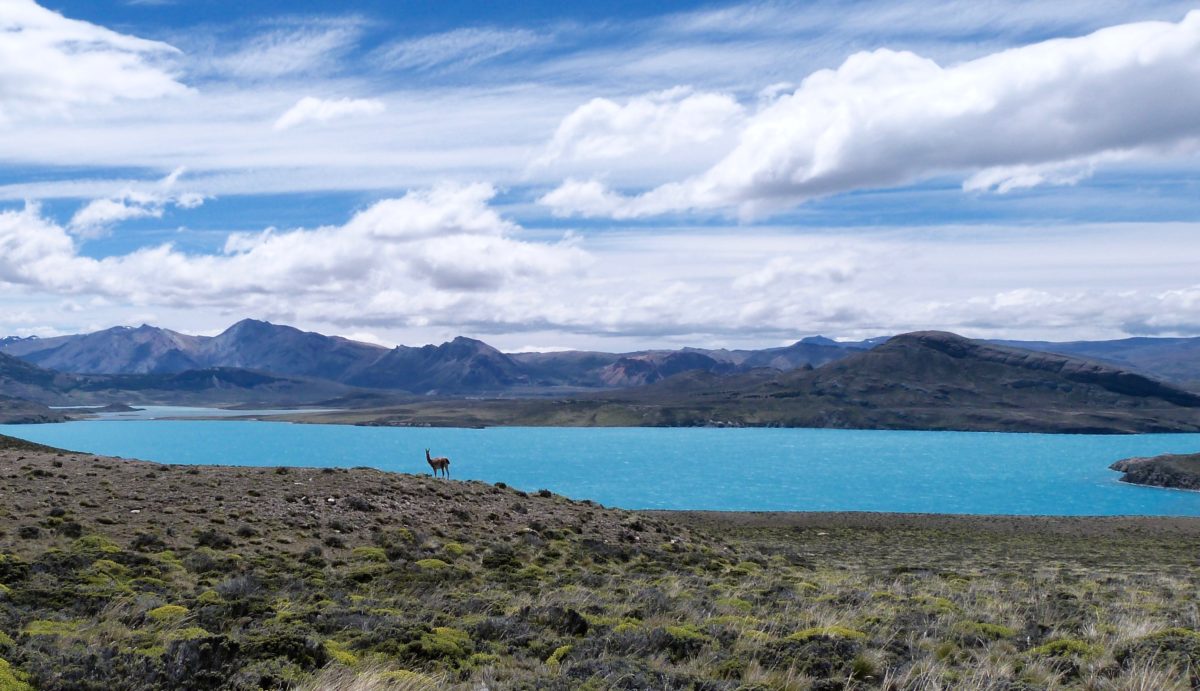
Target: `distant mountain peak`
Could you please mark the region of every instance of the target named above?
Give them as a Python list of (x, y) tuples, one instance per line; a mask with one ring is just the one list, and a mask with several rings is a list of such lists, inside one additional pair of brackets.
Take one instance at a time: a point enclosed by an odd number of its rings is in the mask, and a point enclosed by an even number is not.
[(278, 326), (266, 321), (249, 318), (245, 318), (238, 321), (227, 328), (223, 333), (239, 332), (249, 330), (261, 330), (271, 328), (291, 329), (292, 327)]

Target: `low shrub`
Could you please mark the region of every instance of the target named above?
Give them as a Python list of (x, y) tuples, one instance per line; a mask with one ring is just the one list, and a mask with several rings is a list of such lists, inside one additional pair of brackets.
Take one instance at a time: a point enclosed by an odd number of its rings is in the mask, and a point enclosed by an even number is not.
[(153, 609), (147, 612), (147, 616), (154, 621), (161, 623), (172, 623), (178, 621), (187, 615), (189, 611), (187, 607), (172, 604), (168, 604)]

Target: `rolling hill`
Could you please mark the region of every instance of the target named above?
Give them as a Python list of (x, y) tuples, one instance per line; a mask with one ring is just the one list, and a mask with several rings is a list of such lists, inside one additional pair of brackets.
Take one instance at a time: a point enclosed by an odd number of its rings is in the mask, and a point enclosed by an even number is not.
[(681, 390), (678, 382), (666, 382), (627, 393), (629, 399), (683, 409), (707, 400), (715, 416), (730, 415), (730, 423), (777, 424), (792, 426), (918, 429), (985, 429), (1017, 431), (1105, 432), (1118, 431), (1200, 431), (1200, 396), (1127, 370), (1080, 358), (996, 345), (943, 332), (917, 332), (898, 336), (871, 350), (860, 352), (818, 368), (795, 370), (768, 376), (741, 376), (698, 382)]
[(1195, 390), (1200, 390), (1200, 338), (1146, 338), (1142, 337), (1105, 341), (1048, 342), (1040, 341), (998, 341), (998, 343), (1029, 349), (1063, 354), (1103, 361), (1134, 370)]

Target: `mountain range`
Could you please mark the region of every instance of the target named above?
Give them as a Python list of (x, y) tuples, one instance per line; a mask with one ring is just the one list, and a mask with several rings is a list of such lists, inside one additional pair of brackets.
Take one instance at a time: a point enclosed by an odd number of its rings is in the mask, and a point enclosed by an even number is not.
[[(576, 351), (504, 353), (479, 340), (461, 337), (440, 345), (385, 347), (246, 318), (216, 336), (194, 336), (148, 325), (112, 328), (92, 333), (46, 338), (0, 338), (0, 352), (46, 369), (75, 374), (173, 374), (213, 368), (247, 369), (277, 375), (325, 380), (359, 388), (397, 391), (420, 395), (558, 395), (566, 392), (643, 386), (689, 370), (731, 375), (764, 367), (784, 372), (808, 366), (817, 367), (881, 345), (888, 337), (848, 342), (813, 335), (788, 346), (755, 350), (700, 349), (652, 350), (627, 353)], [(1200, 338), (1132, 338), (1108, 341), (1047, 342), (1041, 341), (991, 341), (998, 345), (1073, 356), (1102, 362), (1200, 391)]]
[[(1175, 431), (1195, 429), (1200, 397), (1174, 384), (1191, 381), (1197, 362), (1188, 358), (1200, 339), (1127, 339), (1123, 341), (1066, 343), (984, 342), (934, 331), (853, 343), (812, 336), (785, 347), (756, 350), (660, 350), (625, 353), (588, 352), (504, 353), (480, 341), (463, 337), (439, 345), (386, 347), (245, 319), (215, 337), (193, 336), (145, 325), (56, 338), (6, 338), (0, 344), (0, 419), (51, 420), (60, 415), (45, 405), (127, 403), (310, 405), (367, 410), (352, 421), (373, 424), (452, 424), (470, 409), (482, 424), (702, 424), (1075, 431)], [(1149, 376), (1159, 371), (1173, 373), (1174, 383)], [(464, 398), (505, 399), (466, 405)]]
[(727, 376), (694, 369), (646, 386), (551, 399), (426, 399), (373, 408), (297, 415), (295, 421), (392, 426), (746, 426), (1080, 433), (1200, 432), (1200, 396), (1127, 370), (1074, 357), (998, 345), (941, 332), (918, 332), (896, 336), (868, 351), (858, 350), (841, 359), (816, 368), (804, 367), (784, 372), (763, 368)]
[(1075, 357), (977, 341), (944, 332), (918, 332), (899, 335), (870, 350), (857, 352), (822, 367), (773, 373), (761, 372), (718, 378), (699, 373), (628, 391), (610, 400), (653, 401), (659, 406), (676, 409), (675, 418), (689, 410), (737, 423), (790, 426), (904, 429), (983, 429), (1005, 431), (1107, 432), (1119, 431), (1200, 431), (1200, 395), (1124, 369)]
[(833, 361), (856, 349), (868, 348), (868, 343), (842, 344), (826, 339), (806, 339), (786, 347), (757, 350), (661, 350), (621, 353), (573, 351), (505, 354), (483, 342), (461, 336), (441, 345), (385, 347), (247, 319), (212, 337), (188, 335), (152, 326), (116, 327), (93, 333), (49, 338), (6, 338), (0, 342), (0, 352), (45, 369), (87, 375), (165, 375), (210, 368), (232, 368), (326, 380), (354, 387), (401, 391), (419, 395), (548, 394), (572, 390), (642, 386), (691, 369), (726, 374), (761, 367), (788, 369)]

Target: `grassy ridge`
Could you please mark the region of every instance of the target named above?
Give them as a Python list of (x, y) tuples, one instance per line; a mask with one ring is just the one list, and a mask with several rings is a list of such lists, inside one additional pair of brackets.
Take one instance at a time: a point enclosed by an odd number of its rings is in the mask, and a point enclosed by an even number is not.
[(378, 471), (166, 466), (33, 449), (0, 449), (0, 689), (357, 688), (737, 689), (944, 688), (950, 689), (1190, 688), (1200, 667), (1200, 574), (1194, 558), (1200, 523), (1183, 519), (1044, 519), (847, 515), (629, 513), (543, 493)]

